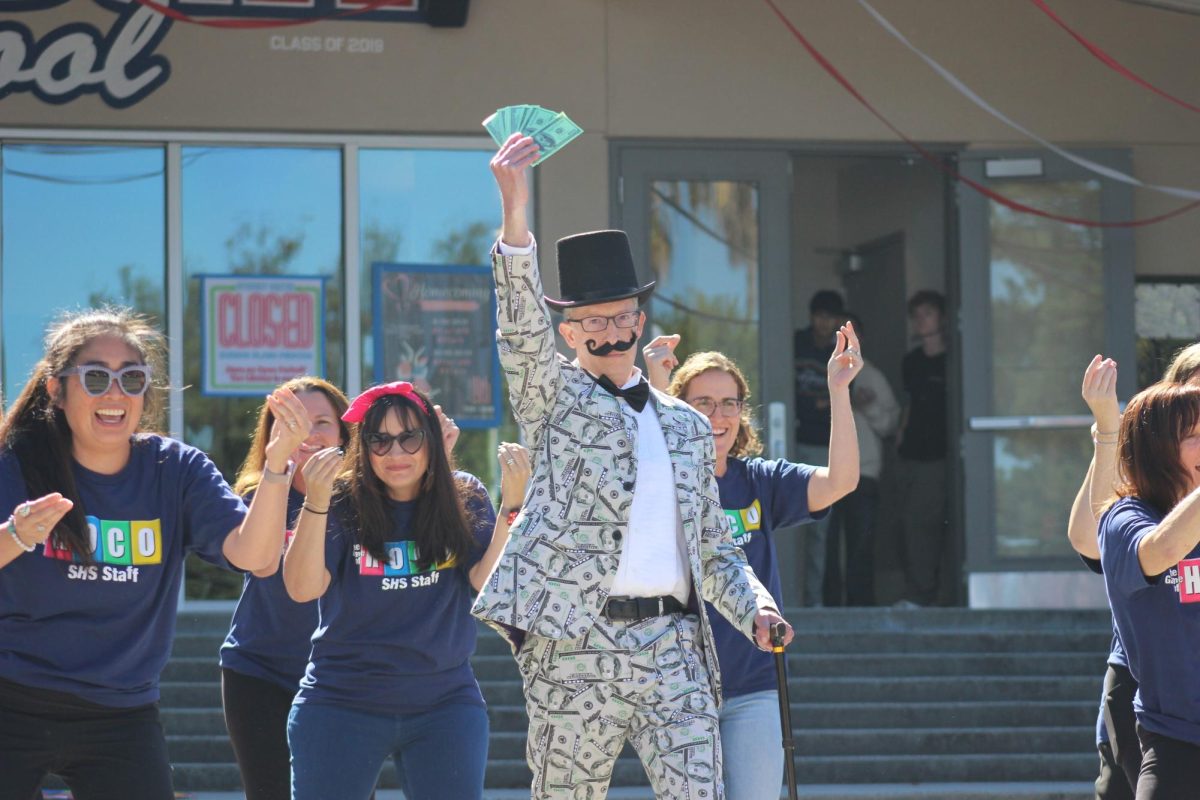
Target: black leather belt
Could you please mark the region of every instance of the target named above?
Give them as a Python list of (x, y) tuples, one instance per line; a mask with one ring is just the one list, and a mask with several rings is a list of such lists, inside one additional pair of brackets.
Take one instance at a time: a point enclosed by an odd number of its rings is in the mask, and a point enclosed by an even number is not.
[(655, 597), (610, 597), (604, 606), (603, 613), (609, 620), (624, 621), (635, 621), (663, 615), (679, 613), (686, 613), (687, 607), (672, 595)]

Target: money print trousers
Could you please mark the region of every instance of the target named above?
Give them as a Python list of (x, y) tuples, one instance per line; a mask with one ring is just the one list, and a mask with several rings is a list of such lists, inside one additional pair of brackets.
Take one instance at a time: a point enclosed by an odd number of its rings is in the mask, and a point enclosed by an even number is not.
[(698, 617), (676, 614), (633, 622), (601, 620), (583, 637), (558, 641), (530, 634), (516, 657), (523, 679), (530, 724), (526, 755), (533, 775), (532, 799), (600, 800), (606, 796), (613, 768), (626, 740), (630, 741), (640, 758), (657, 797), (678, 800), (720, 800), (724, 797), (717, 709), (702, 648)]

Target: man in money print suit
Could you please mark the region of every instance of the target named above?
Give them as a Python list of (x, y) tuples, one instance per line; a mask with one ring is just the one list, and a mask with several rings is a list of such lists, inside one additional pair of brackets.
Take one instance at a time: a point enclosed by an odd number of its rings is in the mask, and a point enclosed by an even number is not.
[[(658, 798), (724, 798), (717, 714), (720, 680), (710, 629), (700, 599), (707, 600), (760, 647), (769, 648), (769, 625), (783, 622), (769, 595), (730, 538), (713, 473), (714, 446), (708, 421), (682, 402), (650, 388), (634, 363), (646, 316), (638, 309), (654, 285), (639, 286), (627, 239), (621, 231), (586, 232), (557, 242), (561, 300), (544, 297), (527, 216), (527, 168), (539, 155), (537, 143), (517, 133), (506, 140), (490, 164), (502, 197), (504, 227), (493, 254), (498, 314), (498, 345), (511, 403), (534, 461), (529, 487), (504, 552), (472, 610), (512, 641), (523, 679), (530, 724), (527, 743), (533, 798), (603, 798), (623, 743), (629, 739), (640, 756)], [(557, 353), (549, 307), (565, 315), (558, 329), (577, 358), (571, 363)]]

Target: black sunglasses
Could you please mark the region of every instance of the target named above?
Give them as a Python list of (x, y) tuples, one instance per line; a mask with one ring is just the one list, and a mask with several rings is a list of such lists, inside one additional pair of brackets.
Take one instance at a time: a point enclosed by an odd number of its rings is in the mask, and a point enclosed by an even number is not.
[(394, 436), (383, 432), (374, 432), (365, 434), (364, 440), (373, 454), (380, 457), (388, 455), (393, 450), (393, 443), (399, 445), (401, 450), (408, 454), (416, 454), (424, 444), (425, 432), (422, 428), (417, 430), (405, 431)]
[(114, 371), (100, 365), (84, 365), (66, 369), (58, 373), (59, 378), (74, 374), (79, 375), (81, 384), (88, 395), (95, 397), (101, 396), (108, 392), (114, 380), (125, 395), (134, 397), (143, 395), (150, 385), (151, 368), (147, 365), (131, 365)]

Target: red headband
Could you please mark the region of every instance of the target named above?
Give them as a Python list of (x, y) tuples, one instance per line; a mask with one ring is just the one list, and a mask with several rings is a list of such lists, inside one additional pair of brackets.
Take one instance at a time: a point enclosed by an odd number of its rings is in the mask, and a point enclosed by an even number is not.
[(426, 404), (418, 394), (411, 383), (406, 381), (398, 381), (369, 388), (356, 397), (342, 416), (342, 420), (351, 423), (359, 423), (364, 419), (369, 409), (376, 399), (389, 395), (402, 395), (416, 404), (428, 414), (429, 410)]

